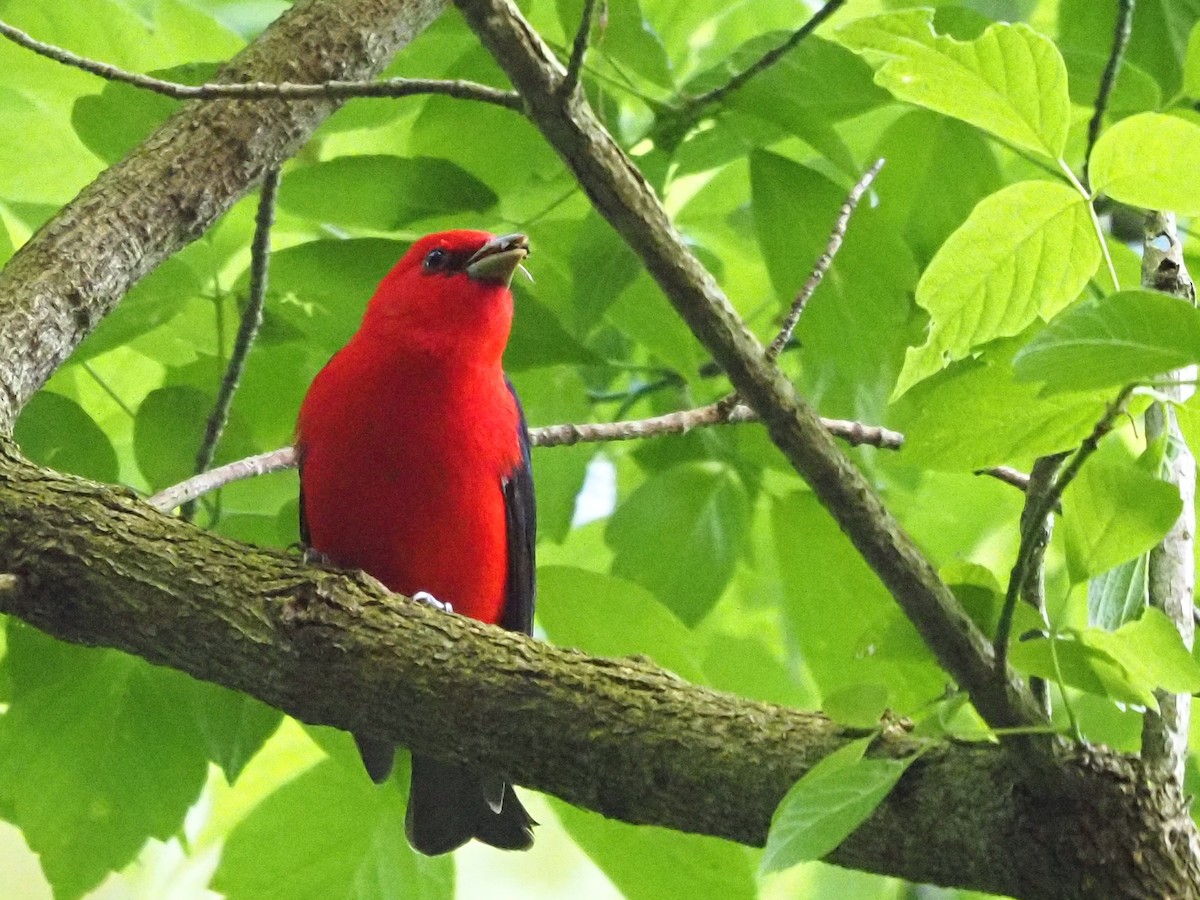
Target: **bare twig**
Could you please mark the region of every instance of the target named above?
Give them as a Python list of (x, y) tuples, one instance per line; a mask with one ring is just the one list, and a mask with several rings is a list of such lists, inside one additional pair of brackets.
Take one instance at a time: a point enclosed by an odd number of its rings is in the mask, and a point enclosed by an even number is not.
[(867, 191), (884, 164), (885, 160), (881, 158), (870, 167), (853, 187), (842, 205), (826, 246), (808, 278), (793, 300), (788, 314), (781, 329), (766, 351), (767, 358), (773, 362), (790, 340), (803, 310), (832, 264), (843, 242), (850, 218), (862, 197)]
[(565, 76), (560, 88), (560, 95), (565, 99), (570, 97), (574, 92), (578, 84), (587, 48), (595, 10), (596, 0), (585, 0), (580, 24), (573, 43), (571, 54), (569, 58)]
[(1083, 184), (1089, 187), (1089, 167), (1090, 155), (1098, 138), (1109, 101), (1123, 57), (1131, 35), (1135, 0), (1119, 0), (1118, 9), (1112, 46), (1099, 86), (1092, 117), (1089, 121), (1083, 167)]
[(515, 110), (522, 108), (517, 93), (463, 80), (409, 79), (391, 79), (375, 81), (348, 81), (334, 80), (310, 84), (283, 82), (208, 83), (200, 85), (186, 85), (124, 70), (110, 64), (80, 56), (66, 49), (40, 41), (7, 23), (0, 21), (0, 35), (21, 46), (44, 57), (111, 81), (119, 82), (179, 100), (210, 100), (232, 98), (251, 100), (324, 98), (333, 99), (362, 98), (395, 98), (425, 94), (437, 94), (492, 104)]
[[(212, 411), (209, 417), (204, 437), (197, 455), (195, 471), (199, 474), (209, 469), (228, 418), (234, 394), (239, 386), (247, 358), (262, 324), (264, 303), (267, 289), (270, 247), (270, 233), (274, 218), (275, 201), (280, 178), (280, 169), (272, 168), (265, 173), (262, 182), (251, 251), (251, 268), (248, 299), (231, 355)], [(194, 504), (190, 502), (183, 509), (183, 517), (190, 520), (194, 512)]]
[[(1179, 517), (1159, 544), (1150, 551), (1148, 569), (1149, 605), (1162, 610), (1175, 625), (1189, 650), (1195, 638), (1194, 605), (1195, 568), (1194, 559), (1196, 462), (1179, 426), (1171, 403), (1182, 403), (1193, 391), (1184, 384), (1195, 381), (1195, 366), (1171, 373), (1171, 382), (1157, 389), (1169, 402), (1153, 402), (1145, 414), (1146, 442), (1163, 439), (1166, 443), (1161, 476), (1179, 489), (1182, 505)], [(1182, 786), (1188, 749), (1191, 705), (1191, 695), (1157, 691), (1158, 711), (1147, 711), (1142, 721), (1142, 764), (1161, 770)], [(1196, 304), (1196, 290), (1185, 266), (1182, 249), (1171, 213), (1150, 212), (1145, 221), (1142, 286), (1174, 294), (1183, 302)]]
[(1012, 467), (1006, 466), (994, 466), (974, 471), (975, 475), (986, 475), (1011, 485), (1024, 492), (1028, 490), (1030, 476)]
[(1012, 569), (1005, 599), (993, 643), (997, 677), (1006, 677), (1008, 646), (1016, 604), (1037, 554), (1038, 537), (1046, 518), (1059, 502), (1065, 490), (1078, 474), (1083, 464), (1097, 449), (1102, 438), (1111, 432), (1117, 420), (1123, 413), (1136, 385), (1130, 385), (1123, 389), (1065, 465), (1056, 481), (1041, 495), (1036, 504), (1027, 506), (1022, 516), (1022, 530), (1017, 559)]
[[(703, 407), (644, 419), (604, 423), (562, 424), (530, 429), (530, 441), (534, 447), (572, 446), (576, 444), (620, 441), (681, 434), (698, 427), (755, 422), (759, 420), (755, 412), (745, 405), (736, 405), (726, 411), (720, 401)], [(166, 512), (232, 482), (294, 467), (296, 463), (293, 447), (287, 447), (230, 463), (204, 472), (168, 488), (149, 498), (148, 502), (160, 510)], [(888, 429), (840, 419), (821, 419), (822, 423), (834, 435), (854, 445), (870, 445), (885, 449), (898, 449), (903, 445), (904, 435)]]
[(687, 100), (685, 107), (692, 117), (701, 110), (722, 100), (727, 96), (740, 88), (752, 78), (769, 68), (794, 48), (841, 7), (845, 4), (845, 0), (830, 0), (781, 44), (765, 54), (741, 72), (735, 75), (726, 83), (705, 93)]

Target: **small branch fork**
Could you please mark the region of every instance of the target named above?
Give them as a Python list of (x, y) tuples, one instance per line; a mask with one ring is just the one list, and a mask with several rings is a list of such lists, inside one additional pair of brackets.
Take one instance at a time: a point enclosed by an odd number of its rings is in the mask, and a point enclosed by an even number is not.
[(187, 85), (127, 71), (106, 63), (83, 57), (63, 48), (40, 41), (7, 23), (0, 21), (0, 35), (20, 46), (46, 58), (108, 80), (126, 84), (179, 100), (206, 100), (229, 99), (258, 100), (327, 98), (332, 99), (367, 98), (395, 98), (426, 94), (437, 94), (492, 104), (518, 111), (523, 107), (517, 93), (463, 80), (393, 79), (373, 81), (343, 81), (333, 80), (315, 84), (250, 82), (242, 83)]
[(571, 53), (567, 65), (566, 74), (560, 87), (560, 96), (565, 99), (573, 95), (578, 85), (587, 48), (595, 12), (596, 0), (584, 0), (584, 6), (579, 27), (574, 40)]
[(1031, 500), (1022, 516), (1022, 530), (1017, 559), (1012, 570), (993, 645), (997, 678), (1007, 678), (1007, 654), (1016, 604), (1027, 581), (1031, 567), (1044, 548), (1042, 538), (1047, 516), (1057, 507), (1065, 490), (1078, 474), (1082, 466), (1097, 449), (1101, 440), (1112, 431), (1118, 418), (1123, 415), (1135, 386), (1124, 388), (1063, 467), (1056, 480), (1036, 496), (1030, 491)]

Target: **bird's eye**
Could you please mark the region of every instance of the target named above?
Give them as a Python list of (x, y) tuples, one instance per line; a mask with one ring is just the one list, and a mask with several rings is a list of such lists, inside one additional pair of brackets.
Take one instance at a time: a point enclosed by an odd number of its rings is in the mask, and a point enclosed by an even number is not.
[(436, 248), (427, 253), (423, 263), (423, 270), (428, 273), (437, 272), (444, 270), (449, 262), (450, 256), (444, 249)]

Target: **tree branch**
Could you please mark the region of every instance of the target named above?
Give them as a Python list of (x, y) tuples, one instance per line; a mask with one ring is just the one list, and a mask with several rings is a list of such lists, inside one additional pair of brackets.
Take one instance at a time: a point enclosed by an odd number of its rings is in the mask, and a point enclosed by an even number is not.
[(110, 64), (80, 56), (66, 49), (40, 41), (7, 23), (0, 21), (0, 35), (20, 46), (44, 57), (111, 81), (120, 82), (178, 100), (243, 99), (247, 100), (306, 99), (396, 98), (426, 94), (436, 94), (488, 103), (515, 110), (521, 110), (520, 99), (516, 93), (462, 80), (402, 79), (344, 81), (335, 79), (314, 83), (296, 83), (288, 81), (273, 83), (260, 81), (187, 85), (124, 70)]
[(596, 0), (584, 0), (583, 10), (580, 24), (573, 42), (571, 54), (568, 61), (566, 74), (559, 89), (564, 97), (568, 96), (574, 92), (579, 82), (594, 17)]
[(578, 91), (564, 106), (558, 93), (565, 71), (552, 52), (509, 0), (455, 0), (467, 20), (524, 98), (529, 116), (574, 173), (598, 210), (639, 256), (672, 304), (727, 374), (739, 395), (760, 415), (771, 436), (903, 608), (941, 664), (971, 696), (979, 712), (995, 727), (1013, 727), (1041, 721), (1040, 711), (1026, 688), (1012, 675), (996, 681), (991, 646), (919, 550), (879, 500), (869, 482), (839, 450), (813, 410), (797, 394), (792, 384), (766, 359), (765, 350), (745, 326), (719, 287), (687, 247), (647, 182), (596, 117)]
[[(274, 168), (268, 170), (263, 178), (251, 250), (251, 267), (247, 305), (242, 317), (234, 345), (196, 460), (195, 470), (197, 474), (206, 472), (211, 466), (218, 443), (226, 425), (234, 395), (240, 383), (246, 360), (261, 327), (269, 274), (270, 234), (274, 219), (276, 195), (280, 179), (280, 169)], [(183, 509), (184, 518), (190, 520), (194, 506), (190, 501)]]
[(810, 275), (794, 298), (788, 313), (779, 332), (766, 351), (767, 359), (775, 361), (789, 341), (804, 309), (831, 266), (843, 242), (850, 218), (862, 197), (867, 191), (884, 164), (885, 160), (881, 158), (874, 163), (852, 188), (841, 207), (825, 249), (818, 259)]
[[(706, 406), (645, 419), (602, 423), (560, 424), (529, 429), (531, 444), (536, 447), (570, 446), (581, 443), (609, 442), (681, 434), (698, 427), (757, 422), (759, 417), (748, 407), (739, 404), (725, 410), (723, 400)], [(293, 449), (288, 447), (243, 459), (200, 473), (149, 498), (148, 502), (157, 509), (166, 512), (236, 481), (294, 467), (296, 463)], [(903, 444), (903, 435), (890, 430), (853, 421), (822, 418), (821, 422), (831, 433), (854, 445), (870, 445), (885, 449), (899, 449)]]
[(845, 4), (846, 0), (829, 0), (818, 10), (798, 29), (777, 47), (766, 53), (743, 71), (737, 74), (724, 84), (705, 93), (687, 100), (682, 111), (683, 117), (690, 121), (706, 108), (721, 101), (727, 96), (740, 88), (752, 78), (769, 68), (798, 45), (821, 24), (828, 19), (841, 7)]
[(1100, 82), (1092, 116), (1089, 121), (1083, 166), (1083, 184), (1090, 189), (1089, 170), (1091, 153), (1099, 136), (1108, 104), (1131, 33), (1135, 0), (1118, 0), (1118, 9), (1112, 46)]
[[(1166, 441), (1162, 478), (1179, 488), (1182, 504), (1180, 516), (1148, 558), (1149, 605), (1162, 610), (1174, 622), (1189, 650), (1195, 640), (1195, 528), (1196, 462), (1180, 428), (1171, 404), (1155, 401), (1145, 413), (1147, 443), (1161, 438)], [(1147, 711), (1143, 719), (1142, 760), (1145, 765), (1161, 769), (1182, 784), (1187, 756), (1192, 696), (1185, 694), (1173, 694), (1156, 691), (1159, 712)], [(1196, 304), (1196, 290), (1184, 262), (1182, 246), (1176, 232), (1174, 215), (1150, 211), (1145, 221), (1142, 278), (1143, 286), (1175, 295), (1185, 302)], [(1182, 403), (1193, 391), (1183, 384), (1195, 382), (1195, 366), (1171, 373), (1168, 384), (1158, 389), (1171, 403)]]
[(1098, 448), (1100, 440), (1111, 432), (1117, 419), (1124, 413), (1135, 386), (1130, 386), (1123, 389), (1063, 467), (1059, 476), (1022, 511), (1020, 543), (1017, 558), (1012, 569), (994, 640), (994, 651), (997, 662), (997, 677), (1006, 677), (1007, 654), (1015, 608), (1032, 566), (1044, 548), (1040, 544), (1046, 518), (1058, 505), (1065, 490), (1078, 474), (1083, 465)]
[[(340, 101), (324, 97), (299, 101), (257, 104), (251, 113), (240, 100), (223, 100), (185, 106), (123, 161), (103, 173), (15, 254), (0, 274), (0, 434), (8, 431), (22, 405), (137, 280), (200, 234), (261, 178), (265, 170), (278, 165), (302, 144), (322, 120), (336, 109)], [(313, 82), (369, 78), (383, 69), (392, 55), (442, 10), (441, 0), (308, 0), (292, 7), (220, 72), (230, 81), (297, 78)]]
[[(305, 566), (297, 556), (242, 545), (155, 512), (127, 491), (35, 468), (0, 441), (0, 569), (16, 576), (14, 591), (0, 591), (0, 609), (64, 640), (117, 648), (253, 695), (303, 720), (368, 734), (479, 766), (615, 818), (762, 844), (775, 806), (796, 778), (855, 734), (821, 716), (743, 699), (688, 684), (644, 661), (596, 659), (386, 594), (365, 577)], [(1132, 761), (1107, 752), (1067, 747), (1041, 765), (1005, 746), (950, 744), (927, 750), (877, 812), (829, 857), (832, 862), (885, 874), (1030, 898), (1197, 897), (1196, 833), (1175, 783), (1142, 779)], [(876, 742), (876, 754), (908, 755), (915, 742), (893, 729)]]

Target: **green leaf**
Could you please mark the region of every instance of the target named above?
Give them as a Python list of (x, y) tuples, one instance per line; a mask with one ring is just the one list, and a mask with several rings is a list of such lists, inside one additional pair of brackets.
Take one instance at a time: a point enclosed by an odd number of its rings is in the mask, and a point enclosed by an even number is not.
[(182, 311), (186, 301), (200, 294), (201, 286), (199, 278), (189, 265), (176, 257), (168, 259), (130, 290), (111, 313), (104, 317), (73, 355), (74, 360), (90, 359), (147, 333), (171, 320)]
[[(1162, 105), (1162, 89), (1152, 75), (1126, 58), (1122, 61), (1109, 97), (1108, 113), (1135, 112), (1157, 109)], [(1091, 108), (1098, 95), (1101, 81), (1110, 56), (1108, 48), (1093, 50), (1074, 50), (1060, 47), (1069, 73), (1070, 96), (1073, 103)]]
[(1124, 119), (1101, 134), (1091, 155), (1089, 170), (1093, 190), (1131, 205), (1191, 215), (1200, 213), (1200, 126), (1177, 117), (1158, 113), (1145, 113)]
[(66, 645), (10, 620), (4, 669), (12, 684), (11, 704), (0, 720), (0, 816), (21, 828), (58, 898), (75, 899), (130, 862), (150, 836), (164, 841), (182, 829), (184, 816), (199, 795), (206, 778), (206, 764), (202, 743), (188, 714), (194, 682), (183, 675), (117, 652)]
[(46, 390), (38, 392), (23, 409), (14, 429), (14, 437), (24, 454), (33, 461), (48, 467), (105, 482), (116, 482), (118, 478), (118, 463), (116, 453), (107, 435), (78, 403), (68, 397)]
[(1020, 381), (1044, 381), (1048, 390), (1083, 390), (1124, 386), (1200, 361), (1200, 310), (1189, 303), (1165, 294), (1141, 290), (1130, 290), (1087, 301), (1058, 317), (1015, 356), (1013, 370)]
[(606, 527), (605, 540), (614, 552), (613, 573), (644, 586), (690, 627), (699, 622), (720, 596), (730, 578), (741, 550), (749, 518), (749, 500), (740, 479), (728, 468), (716, 463), (687, 463), (654, 474), (617, 508)]
[(974, 41), (964, 42), (934, 33), (932, 9), (917, 9), (861, 19), (839, 29), (836, 34), (841, 43), (860, 53), (876, 68), (876, 82), (901, 99), (968, 122), (1015, 145), (1057, 159), (1063, 154), (1070, 122), (1066, 67), (1054, 43), (1025, 24), (994, 24)]
[(1143, 554), (1091, 578), (1088, 583), (1088, 624), (1111, 631), (1136, 618), (1146, 606), (1148, 591), (1148, 556)]
[(866, 737), (843, 746), (818, 763), (793, 786), (780, 804), (773, 818), (762, 860), (761, 871), (765, 873), (781, 871), (799, 863), (821, 859), (834, 849), (866, 819), (886, 797), (907, 769), (917, 758), (916, 754), (904, 759), (866, 758), (864, 754), (874, 738)]
[(246, 765), (278, 727), (282, 719), (281, 712), (248, 695), (213, 684), (197, 682), (193, 703), (195, 718), (210, 759), (222, 769), (228, 782), (232, 785)]
[[(996, 465), (1028, 465), (1034, 458), (1077, 445), (1090, 432), (1112, 397), (1110, 392), (1043, 394), (1038, 384), (1014, 380), (1012, 358), (1021, 346), (1019, 338), (993, 343), (977, 360), (963, 360), (917, 385), (894, 404), (890, 423), (907, 435), (900, 457), (906, 464), (946, 471), (970, 472)], [(962, 427), (969, 420), (971, 428)]]
[(397, 897), (437, 900), (453, 897), (454, 873), (451, 857), (425, 858), (410, 849), (404, 834), (404, 801), (395, 778), (378, 788), (361, 772), (328, 758), (269, 795), (228, 836), (212, 886), (231, 900), (257, 900), (264, 897), (285, 897), (291, 900), (386, 900)]
[(1195, 694), (1200, 691), (1200, 665), (1185, 646), (1176, 627), (1161, 609), (1151, 607), (1146, 609), (1138, 620), (1129, 622), (1114, 632), (1097, 629), (1086, 629), (1080, 633), (1082, 640), (1107, 652), (1125, 667), (1139, 684), (1173, 693)]
[(750, 855), (745, 848), (715, 838), (644, 825), (634, 826), (549, 798), (555, 814), (569, 835), (613, 884), (620, 896), (629, 900), (664, 900), (668, 898), (719, 898), (723, 900), (753, 900), (758, 897)]
[(917, 288), (917, 303), (928, 311), (933, 319), (926, 344), (909, 350), (893, 397), (952, 362), (967, 356), (974, 347), (991, 340), (1020, 333), (1039, 316), (1048, 320), (1078, 296), (1098, 267), (1101, 255), (1093, 230), (1087, 204), (1071, 189), (1057, 182), (1033, 181), (1012, 185), (981, 201), (964, 224), (947, 239), (924, 272)]
[[(109, 81), (99, 93), (81, 97), (74, 102), (71, 115), (71, 124), (79, 138), (88, 149), (109, 164), (115, 163), (146, 138), (182, 105), (180, 101), (123, 83)], [(195, 85), (211, 80), (218, 67), (208, 63), (190, 63), (182, 66), (147, 73), (154, 77), (179, 83)]]
[(1189, 35), (1184, 65), (1183, 82), (1182, 89), (1185, 95), (1193, 99), (1200, 99), (1200, 23), (1197, 23), (1192, 29)]
[(1079, 583), (1145, 553), (1163, 537), (1179, 516), (1181, 504), (1178, 488), (1161, 480), (1132, 463), (1115, 463), (1105, 459), (1091, 459), (1083, 466), (1078, 477), (1068, 486), (1063, 497), (1063, 525), (1066, 541), (1068, 572), (1073, 583)]
[(267, 338), (273, 321), (279, 321), (298, 329), (306, 338), (324, 349), (327, 357), (345, 344), (357, 329), (368, 301), (382, 279), (408, 249), (408, 242), (372, 238), (309, 241), (271, 254), (270, 291), (281, 300), (268, 304), (262, 338)]
[(484, 212), (495, 206), (498, 198), (490, 187), (452, 162), (440, 158), (364, 155), (339, 157), (292, 171), (284, 177), (280, 188), (279, 203), (282, 208), (324, 223), (392, 231), (429, 216)]
[(1060, 317), (1017, 355), (1016, 368), (1020, 380), (1046, 380), (1045, 390), (1124, 386), (1188, 366), (1200, 360), (1200, 313), (1193, 304), (1175, 297), (1152, 291), (1133, 290), (1086, 302)]
[(886, 684), (876, 683), (862, 683), (848, 685), (834, 691), (822, 700), (821, 709), (824, 714), (837, 723), (852, 728), (877, 728), (889, 705), (890, 691)]
[(568, 566), (544, 566), (539, 568), (537, 621), (554, 644), (576, 648), (595, 655), (616, 658), (643, 654), (690, 682), (703, 684), (706, 680), (697, 659), (696, 640), (690, 629), (643, 587), (615, 577)]
[[(1141, 684), (1121, 662), (1105, 649), (1079, 639), (1079, 633), (1069, 631), (1053, 638), (1039, 637), (1013, 643), (1010, 648), (1009, 659), (1014, 668), (1025, 675), (1039, 677), (1058, 684), (1060, 671), (1064, 685), (1117, 702), (1157, 710), (1152, 685)], [(1093, 629), (1098, 635), (1108, 633)], [(1055, 654), (1059, 664), (1055, 667)]]
[(1002, 185), (995, 151), (980, 132), (954, 119), (920, 109), (909, 111), (898, 119), (883, 133), (869, 156), (886, 159), (886, 163), (875, 181), (873, 190), (883, 199), (879, 206), (879, 213), (892, 222), (908, 242), (921, 265), (927, 264), (942, 244), (967, 218), (977, 203)]
[[(66, 202), (99, 172), (98, 160), (80, 146), (66, 115), (31, 97), (25, 91), (0, 85), (0, 133), (20, 136), (19, 140), (0, 140), (0, 198), (11, 202), (60, 204)], [(53, 159), (54, 165), (48, 168), (44, 163)]]

